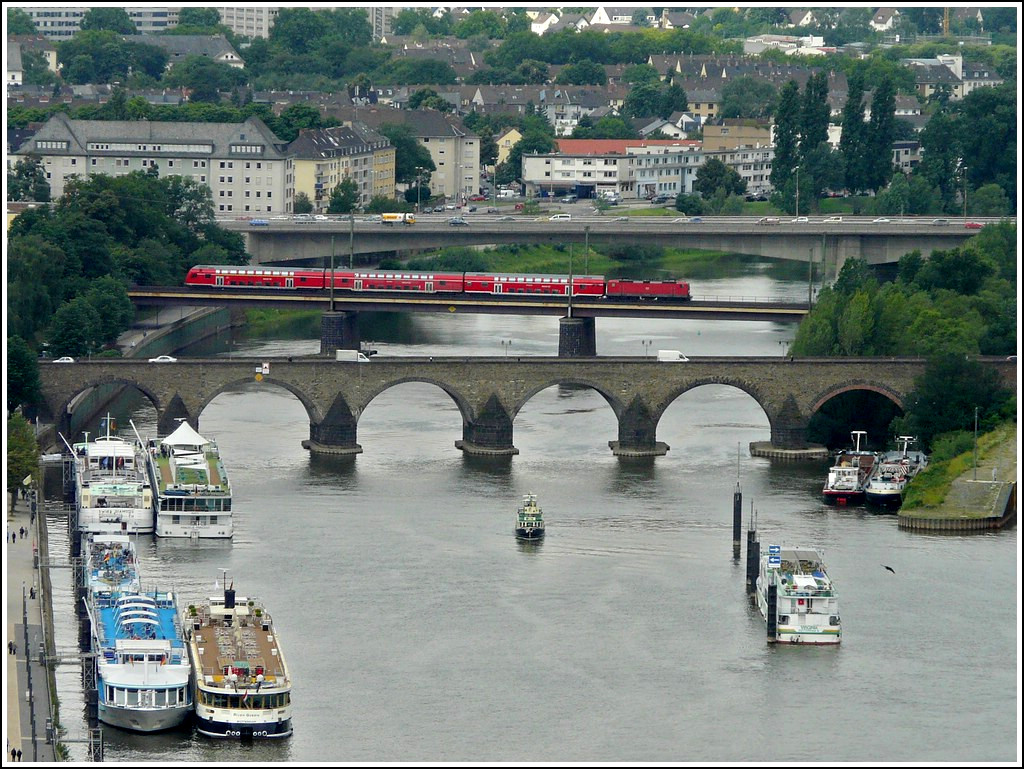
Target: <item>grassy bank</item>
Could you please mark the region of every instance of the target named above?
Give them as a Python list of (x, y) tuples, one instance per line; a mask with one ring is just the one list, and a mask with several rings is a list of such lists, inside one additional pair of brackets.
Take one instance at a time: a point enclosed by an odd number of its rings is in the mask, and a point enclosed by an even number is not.
[[(933, 511), (943, 504), (955, 480), (972, 470), (974, 463), (974, 454), (973, 449), (948, 460), (932, 463), (908, 484), (902, 507), (904, 514), (913, 514), (914, 510)], [(987, 459), (1009, 443), (1016, 449), (1016, 423), (1008, 422), (994, 430), (978, 437), (978, 459), (979, 463)], [(979, 516), (989, 514), (978, 512)]]

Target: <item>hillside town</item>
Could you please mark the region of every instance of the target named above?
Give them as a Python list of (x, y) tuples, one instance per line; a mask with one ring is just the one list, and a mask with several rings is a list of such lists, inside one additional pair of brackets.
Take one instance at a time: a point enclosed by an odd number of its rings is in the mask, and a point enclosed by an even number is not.
[[(980, 163), (948, 136), (947, 119), (972, 136), (971, 104), (985, 104), (986, 120), (1006, 112), (991, 103), (1015, 105), (1016, 17), (1013, 8), (683, 9), (597, 6), (586, 11), (470, 7), (338, 9), (334, 11), (278, 7), (85, 9), (49, 7), (9, 9), (7, 31), (8, 164), (37, 163), (55, 200), (71, 176), (144, 170), (184, 176), (210, 188), (218, 216), (236, 216), (381, 210), (385, 201), (456, 202), (507, 196), (676, 201), (680, 196), (714, 196), (699, 180), (701, 168), (728, 168), (727, 193), (761, 201), (794, 185), (797, 165), (807, 203), (820, 196), (884, 192), (896, 174), (925, 183), (947, 209), (983, 186), (1008, 213), (1015, 203), (1013, 158), (986, 158)], [(867, 176), (854, 168), (866, 152), (876, 156), (884, 144), (892, 161)], [(790, 125), (780, 100), (790, 95), (800, 115)], [(814, 129), (800, 123), (813, 112), (820, 116)], [(814, 133), (823, 141), (814, 148), (803, 134)], [(787, 145), (793, 135), (801, 142), (796, 154)], [(31, 200), (20, 188), (12, 199)]]

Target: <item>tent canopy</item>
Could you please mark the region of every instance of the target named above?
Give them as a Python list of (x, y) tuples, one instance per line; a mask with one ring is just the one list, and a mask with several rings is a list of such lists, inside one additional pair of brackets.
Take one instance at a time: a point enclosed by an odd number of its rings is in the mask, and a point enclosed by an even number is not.
[(171, 446), (188, 446), (201, 447), (210, 442), (198, 433), (186, 422), (182, 421), (180, 424), (170, 435), (163, 439), (163, 444)]

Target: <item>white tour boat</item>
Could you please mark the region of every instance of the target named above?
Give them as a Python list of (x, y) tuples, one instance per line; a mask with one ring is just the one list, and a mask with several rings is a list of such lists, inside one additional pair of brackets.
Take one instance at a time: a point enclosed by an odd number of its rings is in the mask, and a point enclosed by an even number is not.
[(180, 726), (192, 712), (189, 663), (174, 594), (169, 592), (141, 590), (137, 558), (130, 539), (123, 535), (87, 535), (84, 549), (87, 591), (85, 600), (91, 626), (92, 651), (96, 654), (96, 677), (98, 718), (102, 723), (137, 732), (156, 732)]
[(149, 472), (155, 493), (156, 520), (155, 529), (157, 536), (185, 538), (230, 538), (233, 534), (232, 501), (231, 487), (216, 444), (198, 433), (186, 422), (182, 421), (173, 433), (162, 439), (148, 441)]
[(841, 639), (841, 627), (837, 594), (825, 568), (821, 553), (814, 549), (769, 545), (762, 555), (756, 585), (756, 599), (759, 610), (766, 623), (769, 643), (810, 644), (839, 644)]
[(832, 467), (829, 470), (827, 479), (822, 492), (825, 503), (844, 505), (864, 502), (865, 494), (864, 488), (877, 458), (877, 453), (860, 449), (862, 438), (866, 438), (866, 431), (857, 430), (850, 433), (855, 442), (855, 449), (838, 452)]
[(917, 439), (910, 436), (899, 436), (897, 440), (899, 446), (897, 450), (884, 453), (876, 464), (865, 488), (866, 501), (874, 505), (893, 507), (899, 506), (902, 502), (902, 494), (910, 480), (928, 464), (928, 456), (920, 451), (910, 451), (909, 446)]
[(108, 416), (103, 419), (105, 434), (90, 440), (87, 432), (84, 441), (71, 445), (79, 533), (100, 533), (148, 534), (154, 532), (153, 492), (146, 466), (145, 453), (140, 444), (111, 434), (116, 427), (114, 419)]
[(518, 509), (515, 530), (515, 534), (518, 539), (529, 540), (535, 540), (543, 538), (545, 533), (545, 527), (542, 515), (542, 511), (537, 502), (536, 494), (524, 494), (522, 506)]
[(199, 732), (207, 737), (252, 739), (283, 738), (292, 735), (291, 706), (291, 679), (271, 617), (258, 600), (235, 595), (233, 585), (200, 605), (190, 605), (183, 614), (193, 670), (195, 713)]

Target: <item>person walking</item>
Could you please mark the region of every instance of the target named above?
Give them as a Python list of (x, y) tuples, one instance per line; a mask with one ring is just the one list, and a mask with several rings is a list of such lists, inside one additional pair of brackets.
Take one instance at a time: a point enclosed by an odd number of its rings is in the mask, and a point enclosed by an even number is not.
[(22, 758), (22, 751), (19, 747), (16, 751), (17, 759), (18, 762), (21, 762)]

